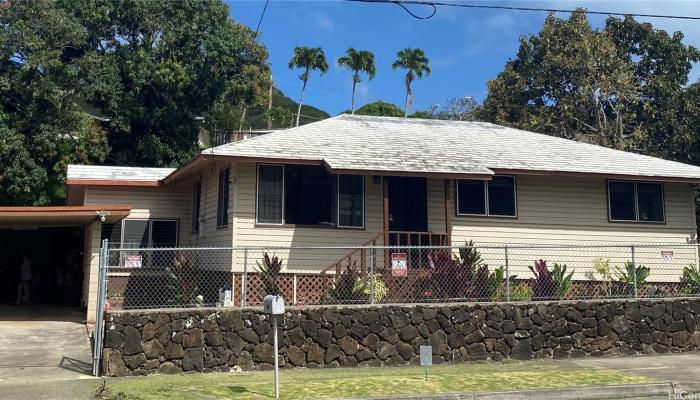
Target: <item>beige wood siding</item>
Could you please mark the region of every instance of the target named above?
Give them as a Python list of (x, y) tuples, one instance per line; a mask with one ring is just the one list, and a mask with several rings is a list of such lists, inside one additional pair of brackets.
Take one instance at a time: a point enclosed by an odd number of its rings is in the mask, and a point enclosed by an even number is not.
[[(235, 204), (234, 198), (233, 194), (237, 185), (235, 177), (235, 170), (231, 164), (227, 163), (217, 163), (200, 171), (199, 178), (202, 183), (202, 191), (200, 209), (200, 232), (199, 236), (193, 235), (193, 240), (196, 245), (202, 247), (231, 247), (233, 244), (233, 233), (234, 227), (232, 221), (232, 216)], [(230, 166), (229, 209), (229, 218), (227, 226), (217, 227), (217, 215), (219, 184), (218, 185), (219, 170)]]
[[(381, 183), (375, 184), (369, 176), (364, 178), (365, 197), (365, 229), (331, 228), (299, 228), (283, 226), (270, 226), (256, 225), (255, 220), (256, 194), (256, 163), (241, 163), (236, 166), (235, 205), (233, 213), (235, 232), (235, 247), (250, 246), (290, 246), (294, 247), (313, 246), (360, 246), (383, 232), (383, 187)], [(275, 253), (285, 260), (287, 272), (305, 272), (322, 270), (351, 251), (347, 249), (323, 250), (296, 250), (292, 251), (279, 249), (275, 250), (271, 249), (269, 253)], [(261, 258), (262, 250), (251, 250), (249, 256), (249, 267)], [(381, 237), (377, 243), (382, 244)], [(235, 267), (240, 270), (241, 265)]]
[(133, 219), (178, 219), (179, 230), (178, 241), (179, 246), (187, 246), (193, 244), (191, 232), (191, 212), (192, 182), (184, 181), (167, 187), (130, 187), (108, 186), (88, 186), (85, 191), (85, 205), (98, 204), (128, 204), (132, 206), (131, 214), (126, 218)]
[[(638, 243), (694, 243), (696, 236), (694, 209), (694, 189), (688, 184), (664, 183), (665, 196), (666, 224), (642, 223), (621, 223), (608, 221), (606, 179), (533, 176), (517, 176), (517, 218), (477, 217), (453, 216), (452, 243), (456, 246), (473, 239), (476, 244), (517, 245), (623, 244)], [(594, 258), (610, 259), (612, 264), (621, 265), (632, 258), (630, 245), (616, 248), (563, 249), (533, 249), (513, 248), (509, 250), (509, 260), (514, 272), (527, 277), (532, 275), (526, 267), (541, 257), (551, 263), (560, 262), (577, 268), (577, 277), (582, 279), (584, 271), (591, 272)], [(696, 252), (689, 248), (659, 248), (636, 249), (636, 262), (652, 267), (652, 280), (678, 280), (680, 268), (696, 261)], [(493, 266), (504, 265), (503, 250), (484, 250), (488, 263)], [(673, 261), (663, 260), (660, 253), (663, 251), (674, 251)], [(449, 189), (454, 192), (453, 183)]]
[(428, 230), (435, 233), (446, 233), (445, 218), (445, 188), (443, 179), (427, 179), (428, 209)]

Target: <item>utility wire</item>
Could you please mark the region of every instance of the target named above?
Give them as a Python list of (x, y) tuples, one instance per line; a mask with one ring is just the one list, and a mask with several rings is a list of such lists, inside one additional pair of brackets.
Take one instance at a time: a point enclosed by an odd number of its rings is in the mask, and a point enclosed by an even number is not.
[[(426, 20), (431, 18), (436, 14), (436, 10), (439, 6), (460, 8), (483, 9), (491, 9), (521, 11), (573, 13), (578, 10), (549, 8), (542, 8), (515, 6), (506, 6), (475, 4), (469, 4), (442, 2), (438, 1), (437, 2), (416, 0), (345, 0), (351, 2), (374, 3), (395, 4), (401, 7), (414, 18)], [(661, 14), (653, 14), (631, 13), (611, 12), (592, 10), (586, 10), (587, 14), (599, 15), (630, 16), (637, 17), (658, 18), (691, 20), (700, 20), (700, 16), (669, 15)], [(433, 7), (433, 11), (430, 15), (422, 17), (417, 15), (409, 10), (405, 5), (416, 5)]]
[(269, 2), (269, 0), (266, 0), (265, 4), (260, 16), (258, 23), (256, 27), (255, 33), (253, 39), (254, 42), (256, 38), (257, 38), (261, 24), (265, 15)]

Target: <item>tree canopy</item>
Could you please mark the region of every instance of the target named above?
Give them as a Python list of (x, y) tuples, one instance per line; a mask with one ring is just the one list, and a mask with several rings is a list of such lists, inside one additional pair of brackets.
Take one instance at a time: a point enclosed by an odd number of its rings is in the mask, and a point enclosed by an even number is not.
[(60, 199), (66, 164), (100, 162), (129, 165), (176, 166), (197, 154), (198, 116), (215, 115), (217, 107), (242, 108), (262, 102), (268, 89), (270, 76), (266, 48), (255, 42), (254, 34), (249, 28), (230, 19), (227, 6), (219, 1), (156, 2), (141, 0), (61, 0), (42, 2), (16, 0), (0, 7), (2, 53), (0, 87), (0, 204), (43, 204)]
[(418, 48), (406, 48), (397, 52), (397, 58), (392, 64), (392, 70), (402, 69), (407, 71), (405, 78), (406, 97), (405, 101), (404, 116), (408, 116), (408, 109), (410, 106), (413, 97), (411, 89), (411, 85), (414, 79), (421, 79), (424, 75), (427, 76), (431, 74), (431, 69), (429, 65), (429, 60), (422, 49)]
[(700, 51), (682, 43), (683, 35), (679, 31), (671, 35), (648, 24), (635, 21), (632, 17), (608, 19), (603, 29), (593, 30), (587, 20), (585, 11), (579, 9), (566, 20), (549, 15), (540, 33), (522, 39), (516, 58), (508, 62), (496, 78), (488, 83), (488, 94), (478, 113), (477, 118), (501, 124), (626, 150), (635, 151), (683, 161), (700, 162), (694, 144), (700, 130), (700, 125), (693, 125), (684, 109), (692, 108), (697, 96), (696, 84), (686, 87), (692, 63), (700, 60)]

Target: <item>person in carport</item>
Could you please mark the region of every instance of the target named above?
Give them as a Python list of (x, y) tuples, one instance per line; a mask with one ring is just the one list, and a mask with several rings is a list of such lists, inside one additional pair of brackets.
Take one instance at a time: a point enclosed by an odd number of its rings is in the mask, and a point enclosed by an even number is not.
[(22, 263), (20, 267), (20, 278), (17, 291), (17, 304), (30, 304), (30, 289), (32, 278), (32, 265), (31, 261), (26, 254), (22, 253)]

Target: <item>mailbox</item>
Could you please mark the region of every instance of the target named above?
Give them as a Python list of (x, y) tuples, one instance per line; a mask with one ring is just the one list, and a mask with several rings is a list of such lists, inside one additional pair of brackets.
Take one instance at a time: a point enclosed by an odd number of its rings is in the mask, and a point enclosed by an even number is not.
[(267, 295), (263, 301), (263, 311), (265, 314), (276, 315), (283, 315), (285, 312), (284, 300), (282, 296), (276, 295)]

